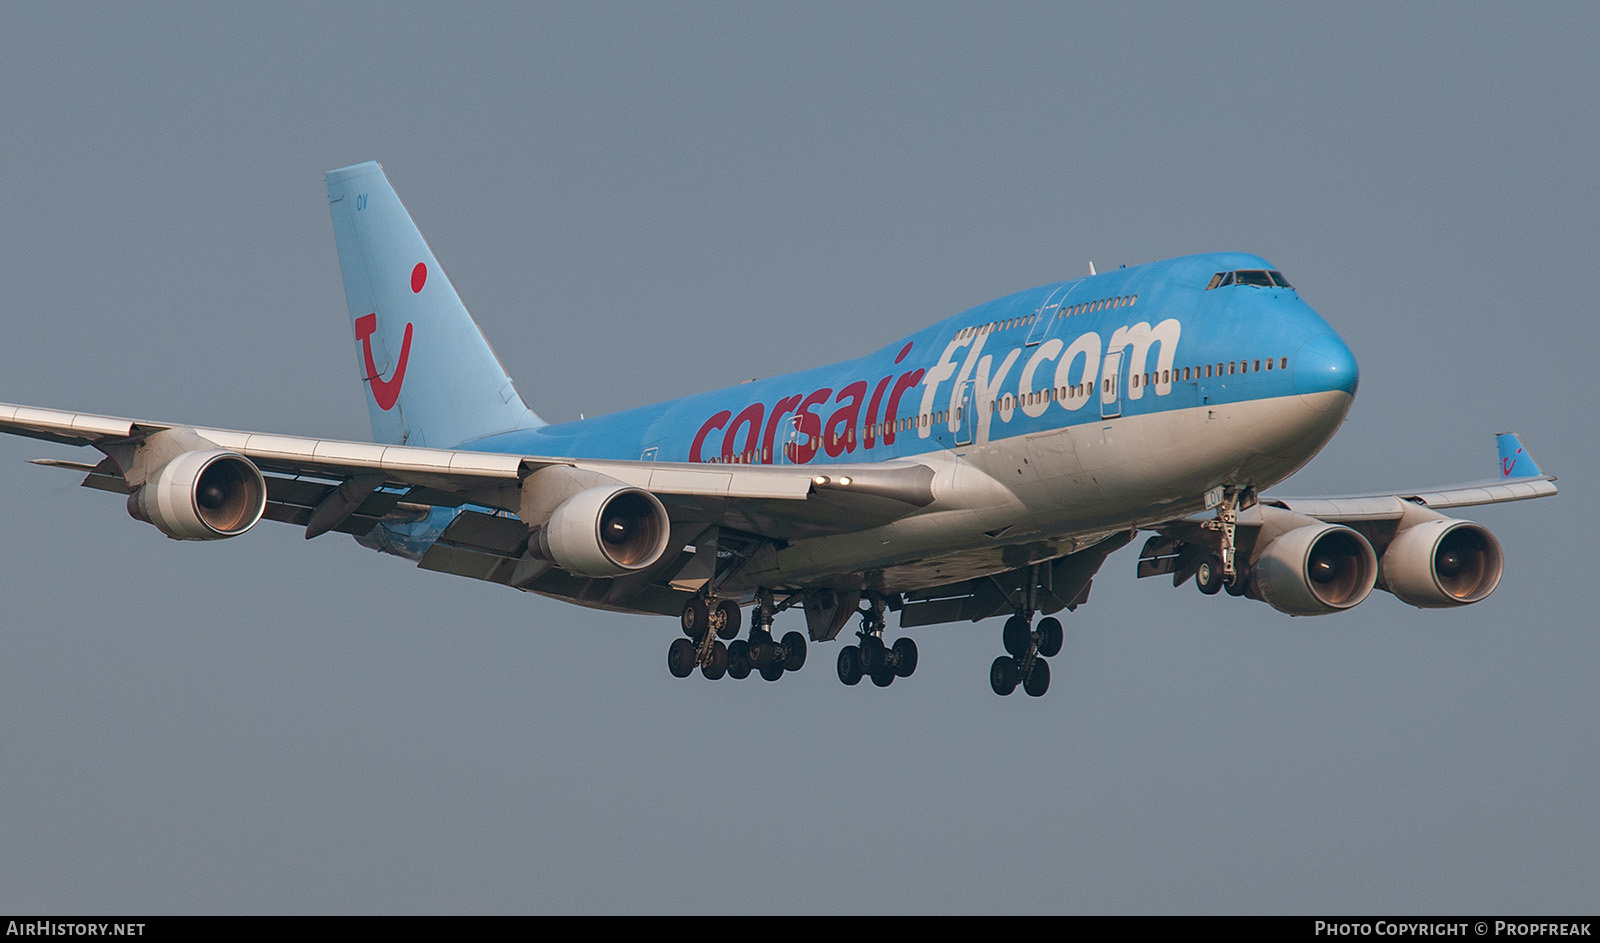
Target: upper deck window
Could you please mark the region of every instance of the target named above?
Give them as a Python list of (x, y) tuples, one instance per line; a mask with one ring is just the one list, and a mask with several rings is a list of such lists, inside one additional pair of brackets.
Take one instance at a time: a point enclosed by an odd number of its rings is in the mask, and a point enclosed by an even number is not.
[(1293, 288), (1282, 273), (1275, 270), (1237, 270), (1237, 271), (1217, 273), (1208, 285), (1206, 290), (1233, 285), (1244, 285), (1260, 287), (1276, 287), (1288, 289)]

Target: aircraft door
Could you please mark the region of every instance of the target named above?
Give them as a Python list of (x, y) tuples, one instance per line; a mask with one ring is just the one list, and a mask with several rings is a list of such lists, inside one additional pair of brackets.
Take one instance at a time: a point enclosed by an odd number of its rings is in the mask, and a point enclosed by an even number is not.
[(1078, 286), (1079, 282), (1073, 282), (1054, 291), (1036, 313), (1024, 346), (1036, 346), (1052, 333), (1058, 320), (1058, 315), (1066, 297)]
[(1101, 393), (1100, 398), (1102, 419), (1119, 418), (1121, 411), (1121, 377), (1120, 368), (1124, 350), (1117, 350), (1107, 354), (1104, 364), (1103, 376), (1100, 381)]
[(955, 432), (954, 445), (958, 447), (970, 445), (973, 441), (976, 422), (974, 390), (975, 380), (969, 379), (962, 384), (955, 420)]
[(798, 454), (804, 437), (800, 430), (800, 416), (791, 416), (783, 423), (784, 431), (784, 438), (774, 457), (774, 464), (793, 464)]

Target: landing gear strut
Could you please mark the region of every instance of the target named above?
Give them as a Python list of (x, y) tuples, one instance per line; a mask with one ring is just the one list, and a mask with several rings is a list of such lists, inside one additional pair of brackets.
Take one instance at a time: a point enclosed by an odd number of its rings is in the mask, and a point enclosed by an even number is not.
[(1256, 504), (1256, 497), (1252, 487), (1241, 489), (1219, 486), (1220, 498), (1214, 518), (1201, 524), (1204, 529), (1218, 532), (1219, 554), (1204, 559), (1196, 572), (1196, 585), (1203, 594), (1213, 595), (1225, 587), (1232, 596), (1242, 596), (1248, 592), (1249, 576), (1238, 564), (1236, 543), (1238, 512)]
[(669, 647), (668, 658), (669, 671), (674, 677), (685, 678), (698, 666), (706, 678), (716, 681), (726, 674), (737, 672), (737, 667), (730, 660), (730, 651), (722, 640), (733, 638), (738, 632), (741, 621), (741, 611), (736, 600), (724, 599), (719, 602), (697, 595), (685, 604), (680, 616), (680, 625), (686, 637), (675, 640)]
[(1034, 627), (1033, 620), (1037, 582), (1035, 566), (1031, 564), (1026, 570), (1018, 607), (1014, 615), (1006, 621), (1002, 634), (1002, 641), (1007, 653), (997, 658), (991, 665), (990, 680), (992, 690), (999, 696), (1009, 696), (1020, 683), (1029, 696), (1038, 697), (1047, 692), (1050, 681), (1049, 665), (1044, 659), (1060, 654), (1064, 641), (1064, 630), (1061, 622), (1053, 617), (1044, 617)]
[(778, 642), (772, 636), (773, 615), (777, 610), (770, 592), (762, 591), (758, 596), (748, 640), (735, 640), (725, 646), (723, 640), (732, 639), (738, 634), (742, 619), (740, 607), (734, 599), (724, 599), (719, 602), (697, 594), (685, 604), (680, 619), (685, 638), (675, 640), (669, 648), (668, 667), (673, 677), (687, 677), (698, 666), (706, 678), (715, 680), (727, 675), (737, 679), (746, 678), (755, 670), (767, 681), (775, 681), (787, 671), (798, 671), (806, 659), (806, 639), (800, 632), (789, 632)]
[(876, 686), (887, 687), (898, 677), (909, 677), (915, 670), (918, 659), (917, 647), (910, 637), (902, 637), (889, 646), (885, 645), (882, 636), (885, 625), (884, 604), (880, 597), (873, 595), (868, 608), (861, 610), (862, 621), (860, 630), (856, 633), (860, 641), (858, 645), (845, 646), (840, 652), (836, 665), (839, 678), (845, 685), (856, 685), (864, 675), (870, 677)]
[(1040, 697), (1048, 690), (1050, 679), (1049, 667), (1045, 659), (1059, 654), (1064, 642), (1064, 630), (1060, 621), (1052, 616), (1041, 619), (1036, 628), (1031, 625), (1031, 612), (1020, 611), (1007, 620), (1001, 637), (1008, 654), (997, 658), (991, 666), (990, 679), (992, 691), (1001, 696), (1011, 695), (1020, 683), (1029, 696)]
[(1216, 505), (1216, 516), (1199, 526), (1218, 533), (1218, 555), (1205, 558), (1195, 574), (1195, 585), (1208, 596), (1212, 596), (1225, 585), (1231, 596), (1242, 596), (1245, 591), (1245, 575), (1238, 570), (1238, 513), (1256, 504), (1254, 488), (1219, 487), (1221, 498)]
[(764, 681), (776, 681), (787, 671), (797, 671), (804, 665), (807, 652), (806, 639), (800, 632), (792, 631), (784, 635), (781, 641), (774, 640), (772, 629), (774, 608), (770, 593), (763, 591), (759, 596), (745, 653), (751, 668), (759, 672)]

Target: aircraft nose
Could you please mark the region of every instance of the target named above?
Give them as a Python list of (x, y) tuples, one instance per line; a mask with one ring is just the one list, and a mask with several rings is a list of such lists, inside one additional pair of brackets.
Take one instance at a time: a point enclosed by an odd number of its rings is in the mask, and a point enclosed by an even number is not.
[(1296, 390), (1307, 404), (1321, 410), (1348, 408), (1348, 400), (1319, 394), (1342, 392), (1353, 398), (1359, 383), (1359, 370), (1354, 356), (1346, 344), (1335, 334), (1329, 333), (1316, 336), (1307, 341), (1295, 356), (1293, 370)]

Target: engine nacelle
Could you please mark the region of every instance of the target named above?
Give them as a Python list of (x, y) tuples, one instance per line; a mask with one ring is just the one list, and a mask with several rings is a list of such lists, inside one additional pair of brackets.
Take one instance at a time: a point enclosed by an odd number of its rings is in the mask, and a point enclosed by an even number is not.
[(262, 517), (266, 500), (266, 484), (259, 470), (246, 457), (224, 450), (186, 451), (171, 459), (128, 497), (128, 511), (134, 518), (154, 525), (169, 537), (187, 540), (212, 540), (236, 536), (250, 529)]
[(1423, 608), (1439, 608), (1471, 604), (1482, 600), (1496, 588), (1503, 571), (1503, 558), (1499, 542), (1486, 528), (1471, 522), (1449, 519), (1421, 522), (1400, 532), (1385, 551), (1380, 564), (1382, 587), (1407, 604)]
[(1378, 571), (1375, 553), (1366, 539), (1349, 527), (1315, 522), (1289, 531), (1268, 543), (1253, 563), (1254, 590), (1274, 608), (1292, 615), (1318, 615), (1349, 609), (1363, 601), (1374, 587)]
[(614, 577), (646, 568), (659, 560), (666, 549), (669, 538), (669, 521), (665, 508), (653, 494), (640, 489), (623, 486), (599, 486), (579, 492), (558, 505), (537, 535), (538, 552), (565, 571), (583, 577)]

